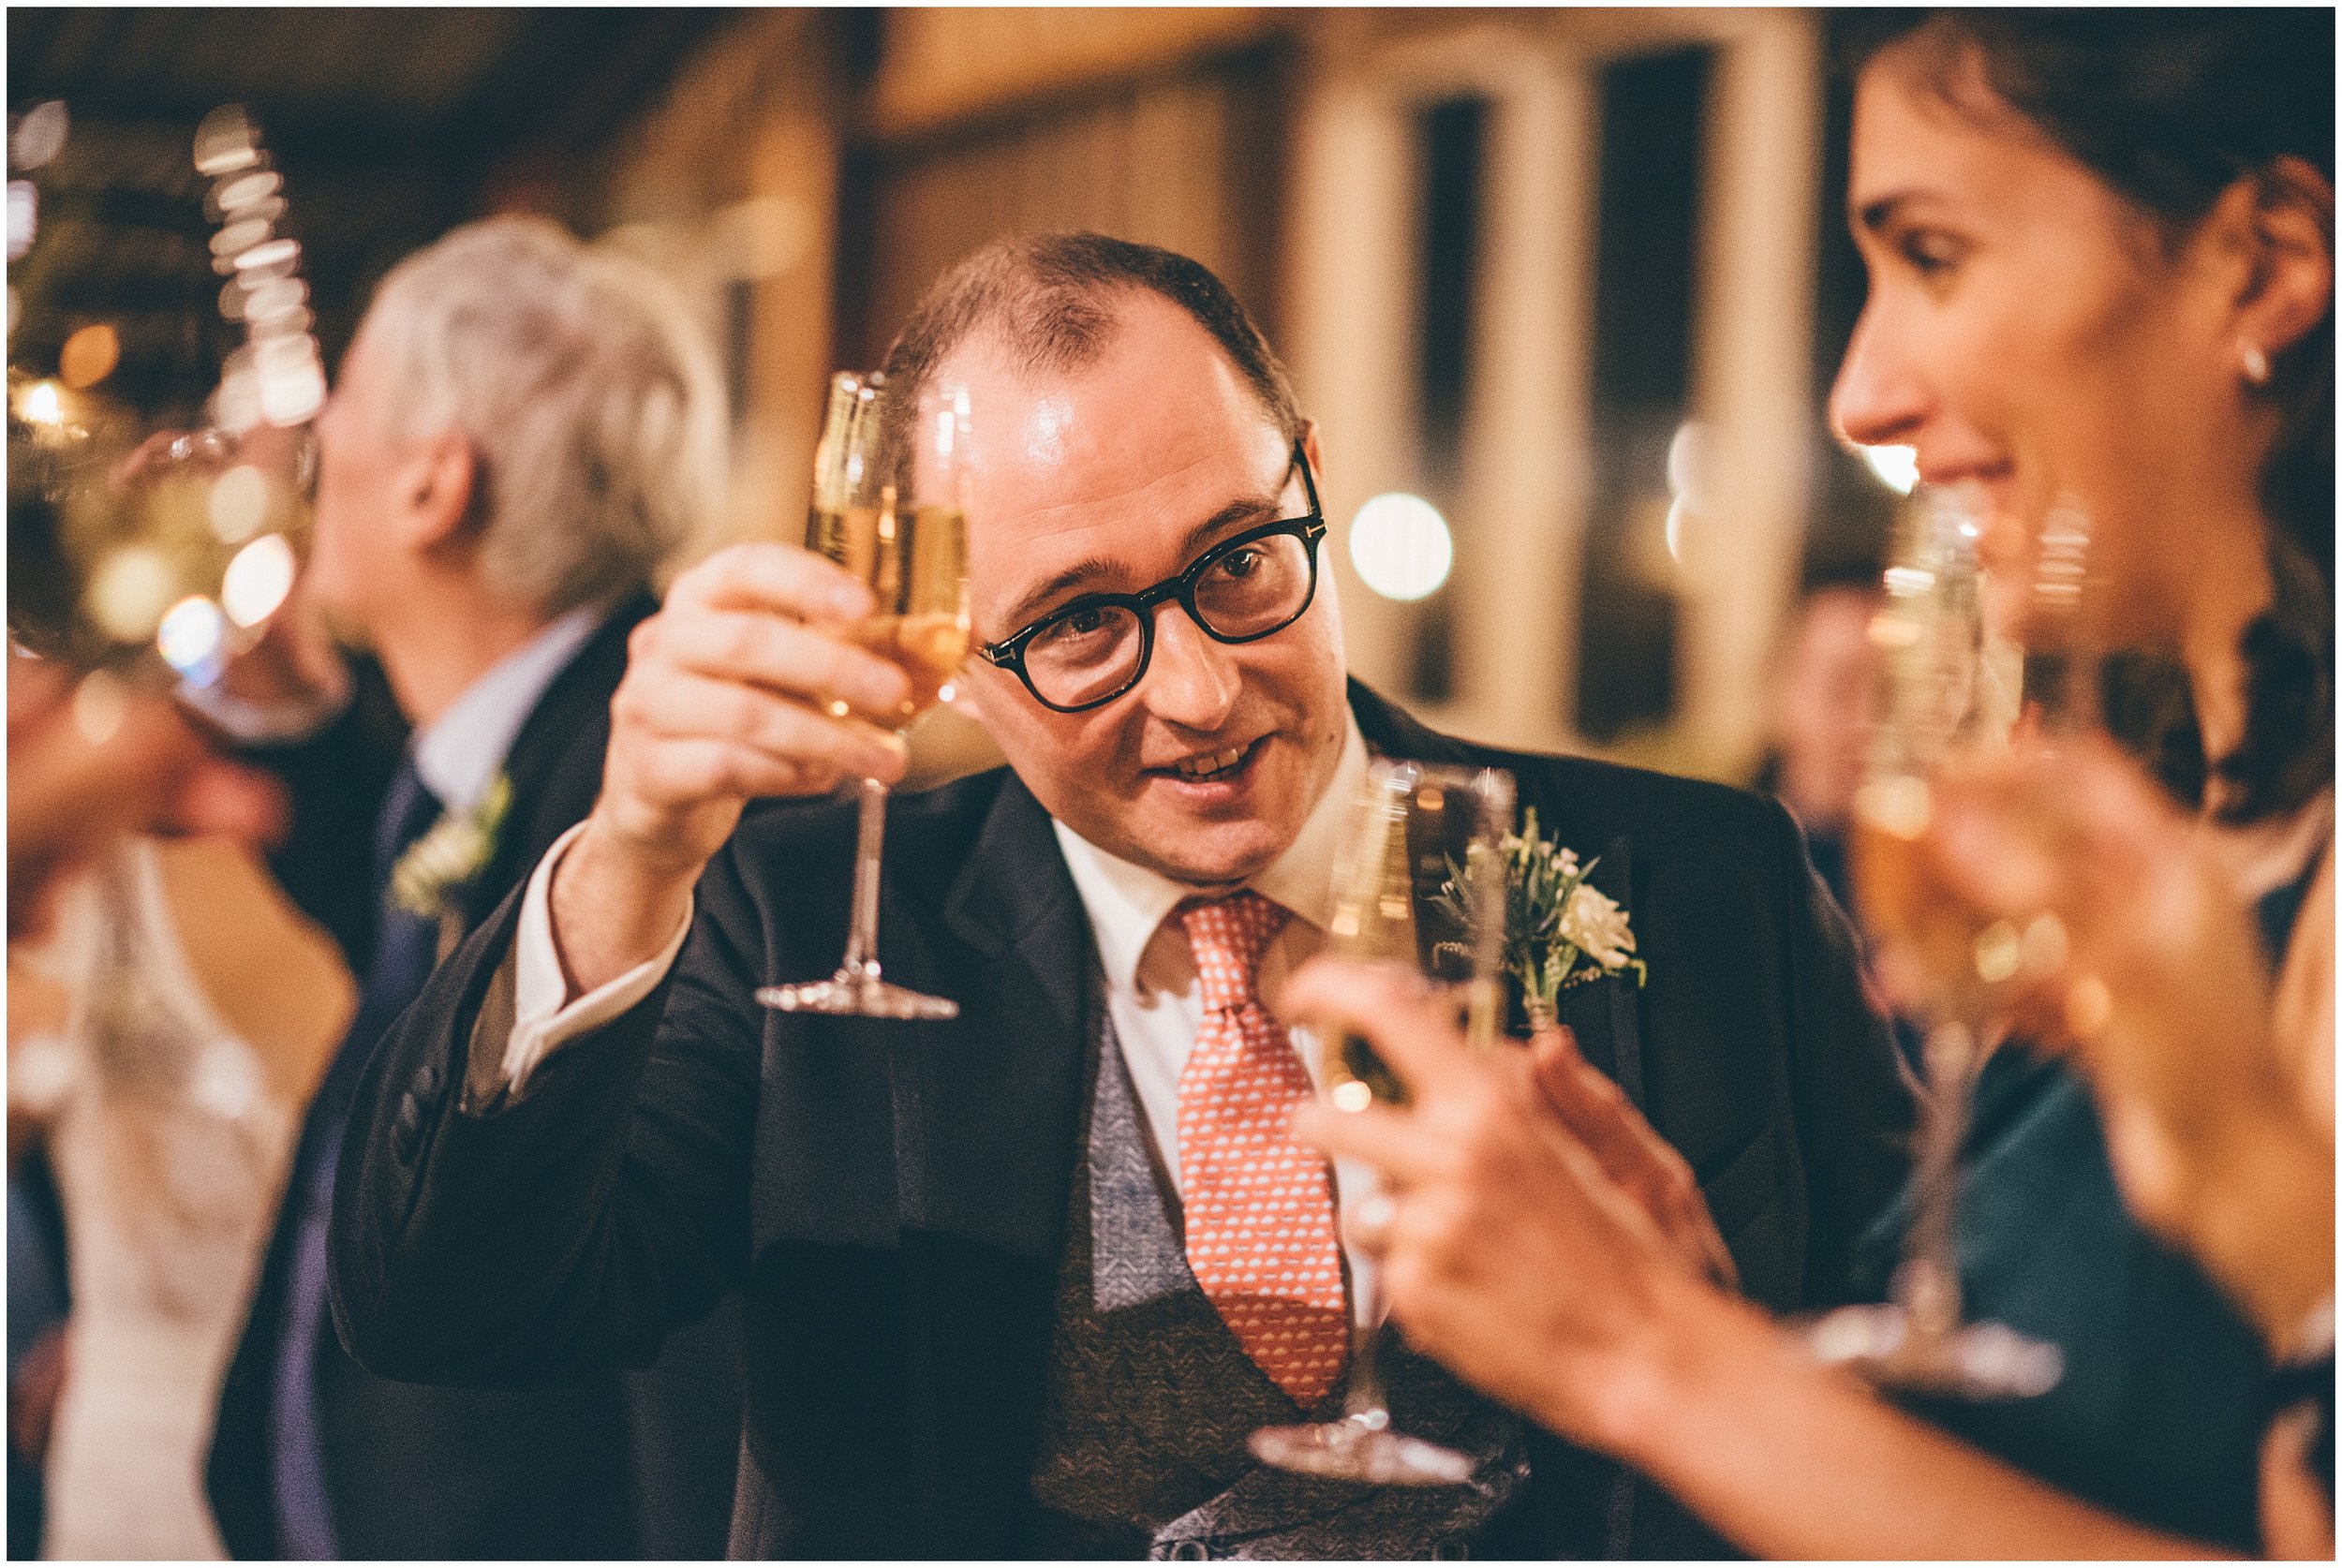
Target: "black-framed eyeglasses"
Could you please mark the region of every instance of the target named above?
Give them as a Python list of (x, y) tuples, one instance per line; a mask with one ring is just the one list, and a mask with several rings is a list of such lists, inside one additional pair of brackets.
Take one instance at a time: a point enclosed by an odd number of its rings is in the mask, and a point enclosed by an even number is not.
[(1151, 660), (1156, 607), (1176, 599), (1200, 629), (1222, 644), (1241, 644), (1265, 639), (1292, 625), (1311, 607), (1317, 581), (1317, 547), (1327, 531), (1306, 454), (1297, 440), (1287, 472), (1298, 467), (1310, 509), (1306, 514), (1249, 528), (1215, 544), (1177, 575), (1136, 594), (1085, 594), (1010, 636), (978, 649), (987, 661), (1016, 673), (1035, 699), (1055, 712), (1078, 713), (1101, 706), (1132, 690), (1143, 677)]

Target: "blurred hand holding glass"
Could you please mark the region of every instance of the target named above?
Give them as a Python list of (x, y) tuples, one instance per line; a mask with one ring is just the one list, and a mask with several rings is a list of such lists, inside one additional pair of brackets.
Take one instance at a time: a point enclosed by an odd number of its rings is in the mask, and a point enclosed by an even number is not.
[[(1504, 773), (1385, 760), (1371, 764), (1337, 855), (1327, 951), (1340, 957), (1406, 967), (1451, 996), (1465, 1020), (1467, 1038), (1481, 1050), (1492, 1047), (1505, 1005), (1500, 975), (1506, 900), (1500, 841), (1513, 824), (1514, 786)], [(1354, 1325), (1354, 1350), (1341, 1418), (1335, 1422), (1266, 1428), (1253, 1434), (1251, 1448), (1265, 1462), (1306, 1473), (1380, 1485), (1456, 1485), (1469, 1480), (1473, 1466), (1468, 1457), (1394, 1430), (1375, 1353), (1386, 1312), (1379, 1272)], [(1403, 1087), (1363, 1041), (1342, 1029), (1320, 1028), (1321, 1081), (1330, 1103), (1342, 1111), (1405, 1102)], [(1371, 1207), (1377, 1195), (1365, 1194), (1356, 1209)]]
[(1888, 597), (1871, 629), (1884, 659), (1885, 698), (1867, 777), (1855, 798), (1850, 859), (1857, 895), (1897, 993), (1917, 998), (1927, 1019), (1925, 1058), (1929, 1090), (1922, 1111), (1910, 1225), (1889, 1306), (1845, 1308), (1816, 1319), (1809, 1328), (1816, 1354), (1883, 1386), (1970, 1399), (2032, 1397), (2054, 1385), (2062, 1374), (2061, 1352), (1994, 1323), (1964, 1323), (1954, 1232), (1959, 1162), (1977, 1072), (2008, 1027), (2026, 977), (2054, 970), (2067, 951), (2063, 928), (2046, 912), (2023, 923), (1981, 916), (1927, 872), (1926, 846), (1945, 777), (2015, 745), (2050, 748), (2094, 723), (2097, 671), (2078, 625), (2087, 530), (2078, 510), (2054, 508), (2035, 540), (2034, 580), (2000, 599), (2022, 612), (2029, 659), (1988, 638), (1975, 542), (1979, 529), (1972, 497), (1934, 492), (1916, 508), (1885, 581)]

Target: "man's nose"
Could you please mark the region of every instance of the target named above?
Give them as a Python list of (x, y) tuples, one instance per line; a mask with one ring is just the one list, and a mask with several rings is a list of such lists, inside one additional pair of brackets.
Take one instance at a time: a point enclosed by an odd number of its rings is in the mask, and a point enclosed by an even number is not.
[(1927, 407), (1923, 385), (1907, 368), (1891, 325), (1872, 306), (1865, 309), (1857, 323), (1831, 394), (1830, 412), (1832, 426), (1844, 439), (1861, 446), (1914, 445)]
[(1217, 729), (1230, 714), (1242, 687), (1232, 648), (1210, 638), (1176, 602), (1157, 606), (1155, 646), (1147, 675), (1139, 689), (1148, 711), (1167, 722), (1202, 732)]

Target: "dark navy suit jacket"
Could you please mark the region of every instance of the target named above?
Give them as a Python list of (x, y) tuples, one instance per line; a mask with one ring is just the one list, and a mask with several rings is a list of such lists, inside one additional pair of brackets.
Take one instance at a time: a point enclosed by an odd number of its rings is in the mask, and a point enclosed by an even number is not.
[[(830, 803), (755, 806), (704, 875), (686, 948), (660, 989), (612, 1025), (556, 1050), (518, 1099), (464, 1108), (468, 1039), (518, 917), (512, 897), (449, 961), (377, 1055), (359, 1088), (334, 1212), (331, 1257), (336, 1320), (358, 1357), (384, 1373), (523, 1388), (594, 1368), (640, 1363), (726, 1287), (746, 1286), (749, 1369), (734, 1555), (964, 1557), (1029, 1556), (1037, 1541), (1032, 1470), (1084, 1078), (1094, 939), (1042, 806), (1004, 768), (891, 803), (881, 923), (889, 977), (961, 1001), (958, 1020), (920, 1024), (778, 1015), (752, 1001), (758, 984), (825, 975), (842, 940), (852, 868), (851, 811)], [(1498, 752), (1439, 736), (1355, 684), (1351, 703), (1373, 750), (1504, 767), (1561, 842), (1603, 861), (1593, 880), (1629, 910), (1651, 976), (1647, 989), (1608, 980), (1567, 992), (1564, 1020), (1693, 1165), (1752, 1296), (1780, 1310), (1840, 1298), (1853, 1239), (1901, 1181), (1910, 1102), (1884, 1029), (1864, 1005), (1851, 938), (1780, 806), (1746, 792), (1588, 762)], [(1610, 1465), (1540, 1435), (1533, 1456), (1537, 1539), (1556, 1554), (1706, 1556), (1723, 1548), (1678, 1509)]]

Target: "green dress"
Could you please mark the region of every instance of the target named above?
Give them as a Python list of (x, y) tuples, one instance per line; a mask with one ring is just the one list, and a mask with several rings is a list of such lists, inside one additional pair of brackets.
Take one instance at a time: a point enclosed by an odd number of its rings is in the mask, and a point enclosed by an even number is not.
[[(2091, 1095), (2066, 1066), (2013, 1044), (1994, 1054), (1980, 1073), (1965, 1150), (1955, 1233), (1964, 1307), (1971, 1320), (1995, 1320), (2062, 1349), (2066, 1369), (2057, 1386), (2035, 1398), (1990, 1402), (1907, 1399), (1913, 1413), (2045, 1480), (2142, 1523), (2251, 1554), (2257, 1551), (2258, 1451), (2281, 1389), (2258, 1335), (2193, 1262), (2146, 1233), (2123, 1207)], [(1910, 1213), (1907, 1189), (1858, 1246), (1855, 1285), (1868, 1299), (1884, 1300)], [(2281, 955), (2317, 860), (2298, 881), (2263, 898), (2259, 910), (2267, 950)]]
[[(2250, 1553), (2256, 1543), (2258, 1445), (2270, 1414), (2272, 1368), (2255, 1333), (2194, 1264), (2144, 1232), (2122, 1207), (2091, 1096), (2065, 1066), (2011, 1046), (1988, 1060), (1979, 1080), (1955, 1231), (1964, 1304), (1969, 1318), (1995, 1320), (2062, 1349), (2065, 1374), (2050, 1392), (2031, 1398), (1986, 1402), (1909, 1399), (1912, 1412), (2044, 1480), (2142, 1523)], [(1858, 1253), (1858, 1286), (1873, 1299), (1884, 1299), (1908, 1216), (1907, 1191), (1865, 1238)]]

